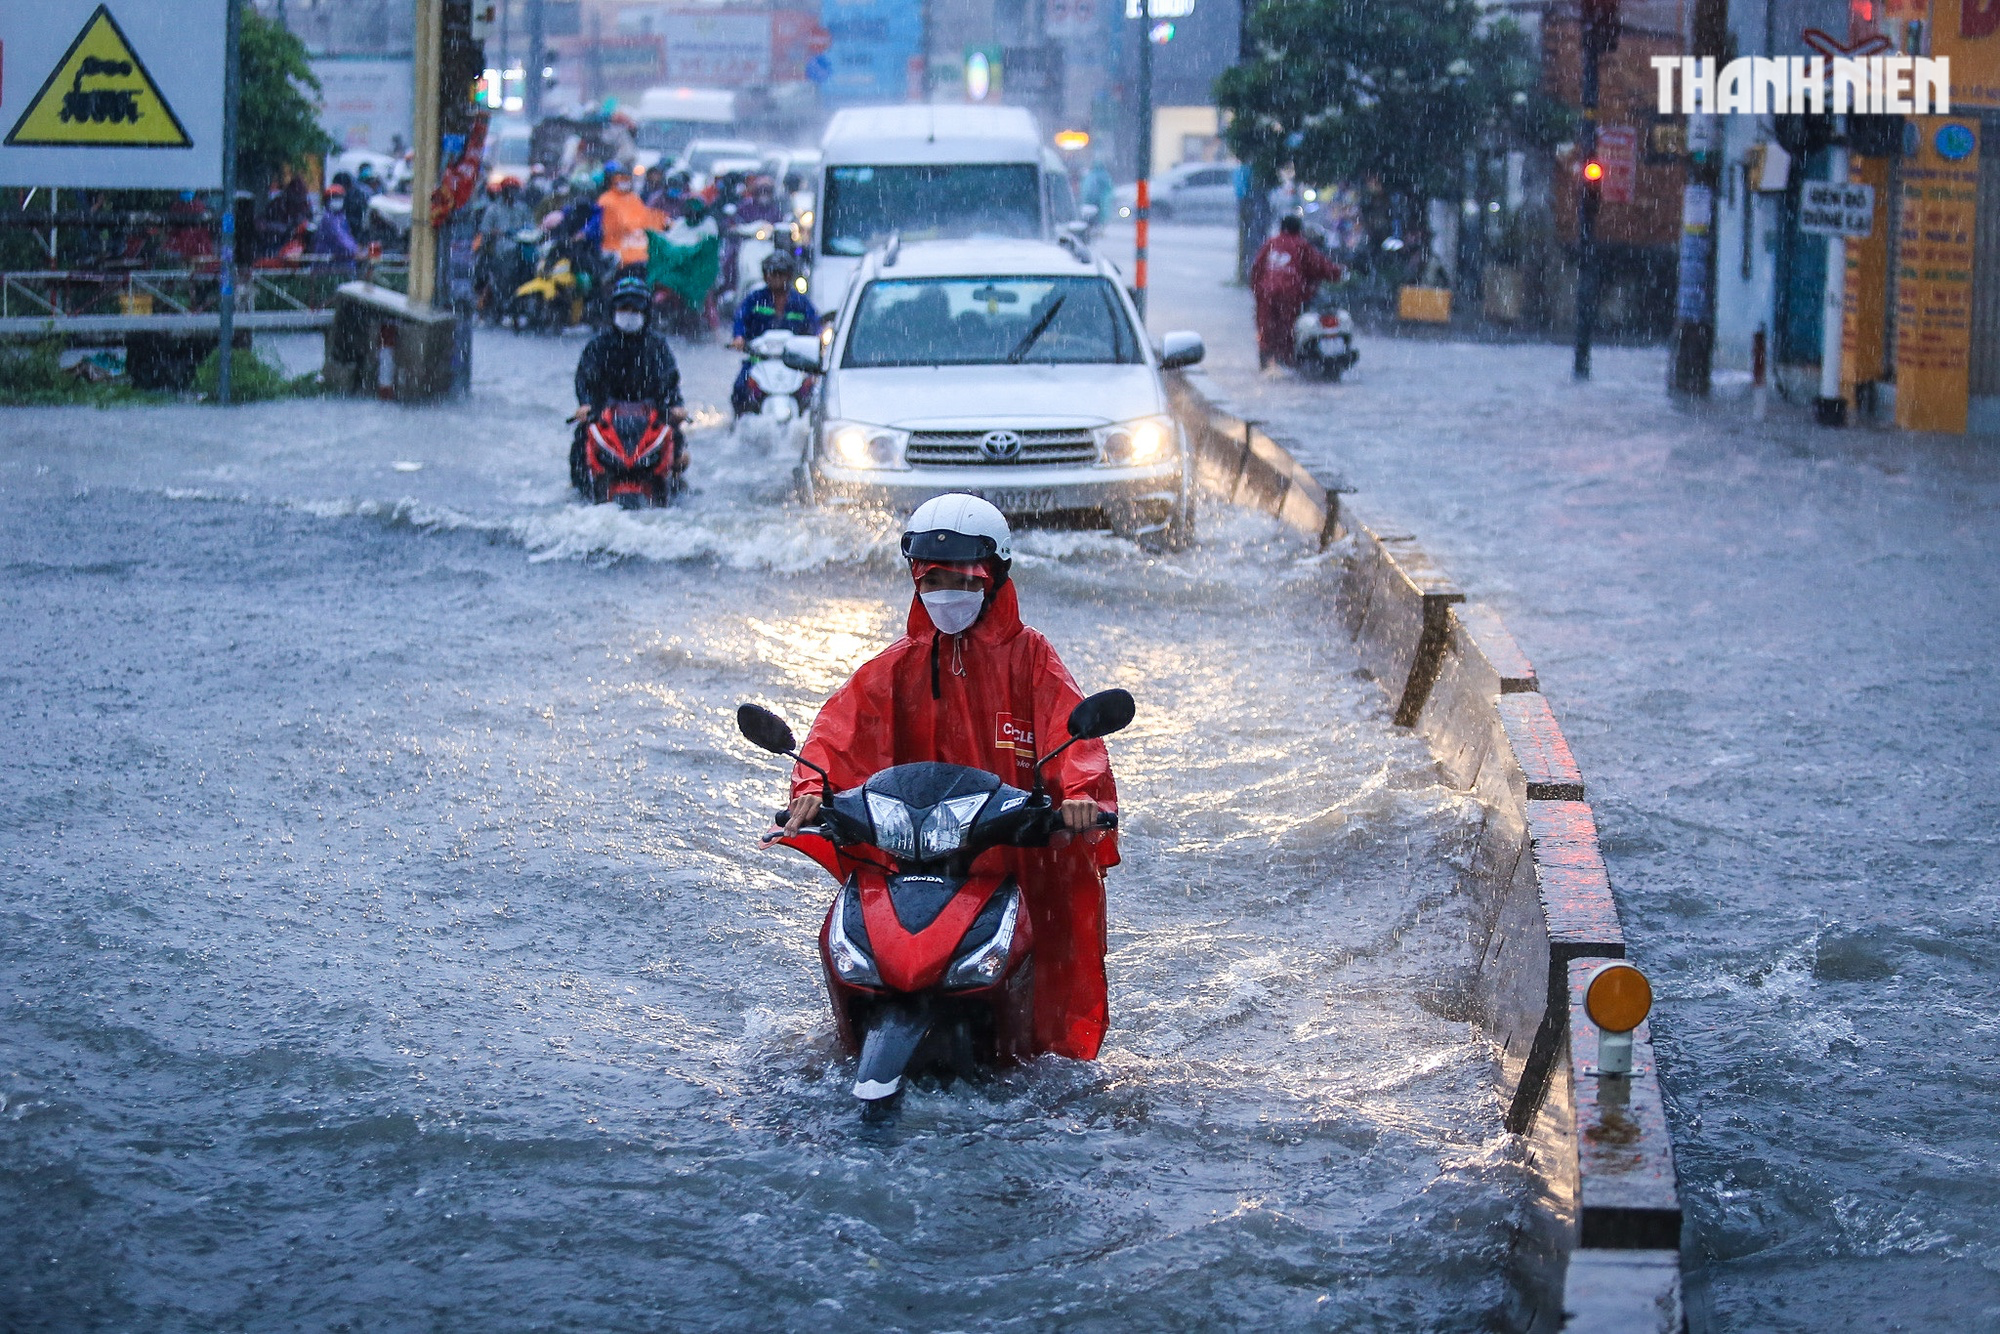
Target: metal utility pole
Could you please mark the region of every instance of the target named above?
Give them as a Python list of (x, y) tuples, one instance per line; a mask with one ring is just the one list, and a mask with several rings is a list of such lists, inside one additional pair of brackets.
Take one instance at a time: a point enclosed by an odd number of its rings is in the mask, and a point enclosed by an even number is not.
[[(1246, 163), (1238, 168), (1242, 188), (1237, 199), (1237, 246), (1236, 283), (1247, 286), (1256, 246), (1262, 238), (1253, 239), (1252, 234), (1256, 212), (1251, 201), (1258, 185), (1255, 168)], [(1258, 0), (1238, 0), (1239, 15), (1237, 64), (1247, 63), (1251, 49), (1250, 20), (1253, 5)]]
[(496, 100), (491, 104), (495, 114), (505, 114), (507, 108), (505, 90), (509, 66), (510, 44), (510, 17), (513, 0), (500, 0), (498, 33), (499, 45), (498, 57), (493, 63), (498, 73)]
[(1579, 175), (1578, 220), (1578, 270), (1573, 375), (1578, 381), (1589, 380), (1599, 280), (1596, 247), (1596, 228), (1601, 199), (1602, 166), (1597, 160), (1597, 116), (1599, 101), (1599, 60), (1602, 53), (1616, 48), (1619, 21), (1617, 0), (1580, 0), (1581, 102), (1584, 124), (1581, 147), (1583, 168)]
[[(1842, 393), (1842, 361), (1843, 355), (1846, 275), (1846, 238), (1840, 234), (1825, 237), (1827, 246), (1823, 314), (1821, 373), (1819, 394), (1815, 402), (1815, 417), (1819, 425), (1842, 426), (1846, 424), (1846, 403)], [(1849, 179), (1848, 116), (1835, 115), (1833, 140), (1828, 152), (1828, 180), (1836, 185), (1846, 185)]]
[(226, 407), (231, 401), (236, 283), (236, 182), (237, 126), (240, 97), (240, 0), (229, 0), (226, 5), (225, 50), (225, 80), (222, 145), (222, 200), (219, 247), (219, 326), (217, 402)]
[(416, 0), (413, 64), (413, 174), (411, 188), (411, 220), (407, 298), (412, 309), (429, 310), (435, 296), (438, 259), (437, 236), (430, 219), (430, 200), (439, 183), (441, 146), (440, 103), (444, 0)]
[(1140, 0), (1139, 51), (1137, 81), (1138, 125), (1136, 138), (1135, 258), (1134, 275), (1135, 304), (1142, 322), (1147, 315), (1150, 188), (1150, 170), (1153, 153), (1151, 0)]
[(524, 110), (531, 127), (540, 121), (542, 110), (543, 72), (546, 47), (544, 0), (526, 0), (529, 32), (529, 51), (524, 64)]
[[(1670, 389), (1678, 394), (1704, 398), (1710, 393), (1715, 327), (1716, 252), (1716, 205), (1722, 161), (1721, 132), (1711, 107), (1704, 103), (1699, 113), (1687, 115), (1688, 178), (1684, 189), (1677, 300), (1677, 318), (1670, 369)], [(1727, 0), (1695, 0), (1691, 46), (1696, 58), (1712, 55), (1722, 62), (1728, 58)], [(1745, 245), (1750, 243), (1750, 205), (1745, 202)]]

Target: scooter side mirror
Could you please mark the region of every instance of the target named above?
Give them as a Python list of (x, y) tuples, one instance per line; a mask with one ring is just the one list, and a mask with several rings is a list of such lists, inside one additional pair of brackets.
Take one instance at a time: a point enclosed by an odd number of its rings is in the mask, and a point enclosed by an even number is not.
[(1170, 331), (1163, 335), (1160, 354), (1161, 368), (1165, 370), (1180, 369), (1200, 363), (1205, 358), (1205, 344), (1201, 334), (1190, 331)]
[(810, 374), (820, 374), (823, 370), (821, 340), (815, 336), (795, 335), (787, 339), (781, 358), (786, 367)]
[(1135, 715), (1136, 707), (1133, 695), (1122, 689), (1112, 689), (1084, 698), (1073, 710), (1067, 723), (1072, 739), (1096, 739), (1118, 732), (1130, 724)]
[(754, 704), (746, 703), (740, 705), (737, 714), (737, 724), (743, 736), (762, 749), (777, 754), (788, 754), (796, 749), (795, 737), (787, 723), (775, 713)]

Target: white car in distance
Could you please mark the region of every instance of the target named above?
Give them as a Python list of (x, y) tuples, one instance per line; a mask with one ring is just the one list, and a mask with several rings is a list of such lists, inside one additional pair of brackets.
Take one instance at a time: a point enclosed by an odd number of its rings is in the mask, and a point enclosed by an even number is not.
[(1168, 333), (1158, 349), (1150, 344), (1115, 267), (1080, 246), (1021, 240), (984, 239), (891, 245), (867, 253), (831, 328), (821, 339), (795, 338), (786, 351), (786, 363), (823, 374), (801, 466), (802, 484), (814, 500), (874, 503), (905, 511), (940, 493), (974, 492), (1015, 518), (1101, 522), (1151, 545), (1180, 546), (1193, 540), (1194, 462), (1170, 407), (1161, 372), (1201, 361), (1205, 349), (1198, 333)]

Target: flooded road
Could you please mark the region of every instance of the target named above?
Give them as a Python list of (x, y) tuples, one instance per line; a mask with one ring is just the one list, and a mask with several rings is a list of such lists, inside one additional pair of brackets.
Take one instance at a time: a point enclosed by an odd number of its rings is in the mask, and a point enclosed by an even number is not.
[[(1111, 1034), (1098, 1064), (1047, 1060), (967, 1085), (917, 1084), (892, 1129), (859, 1126), (818, 978), (814, 936), (832, 887), (798, 856), (754, 849), (783, 774), (734, 734), (733, 705), (757, 698), (802, 724), (850, 670), (898, 632), (909, 596), (885, 516), (801, 510), (788, 494), (789, 458), (732, 442), (711, 410), (695, 440), (697, 495), (667, 514), (583, 508), (565, 494), (561, 418), (577, 344), (481, 335), (476, 397), (461, 410), (346, 403), (0, 415), (1, 862), (7, 881), (0, 966), (0, 1327), (154, 1329), (1495, 1327), (1513, 1319), (1503, 1265), (1522, 1189), (1517, 1147), (1499, 1134), (1483, 1040), (1459, 1015), (1464, 925), (1453, 889), (1472, 814), (1336, 648), (1327, 560), (1253, 515), (1210, 509), (1199, 549), (1163, 559), (1101, 534), (1025, 534), (1017, 567), (1025, 616), (1054, 639), (1084, 689), (1130, 688), (1140, 716), (1111, 746), (1126, 818), (1125, 863), (1110, 879)], [(733, 365), (712, 348), (685, 357), (694, 400), (721, 402)]]

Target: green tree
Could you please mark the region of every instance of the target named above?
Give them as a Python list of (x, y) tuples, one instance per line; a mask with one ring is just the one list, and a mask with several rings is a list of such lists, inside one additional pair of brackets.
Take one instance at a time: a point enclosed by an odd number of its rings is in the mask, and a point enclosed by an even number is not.
[(312, 72), (305, 47), (295, 35), (275, 21), (262, 17), (248, 2), (241, 5), (239, 56), (241, 80), (236, 161), (239, 186), (255, 190), (275, 177), (283, 166), (301, 167), (308, 156), (329, 152), (336, 146), (319, 124), (316, 98), (322, 86)]
[(1566, 112), (1539, 91), (1537, 69), (1519, 29), (1510, 21), (1489, 22), (1478, 0), (1267, 0), (1251, 14), (1243, 57), (1216, 82), (1218, 104), (1233, 114), (1227, 139), (1238, 158), (1267, 174), (1289, 165), (1305, 182), (1373, 184), (1388, 194), (1418, 198), (1455, 196), (1460, 190), (1466, 150), (1553, 143), (1567, 127)]

